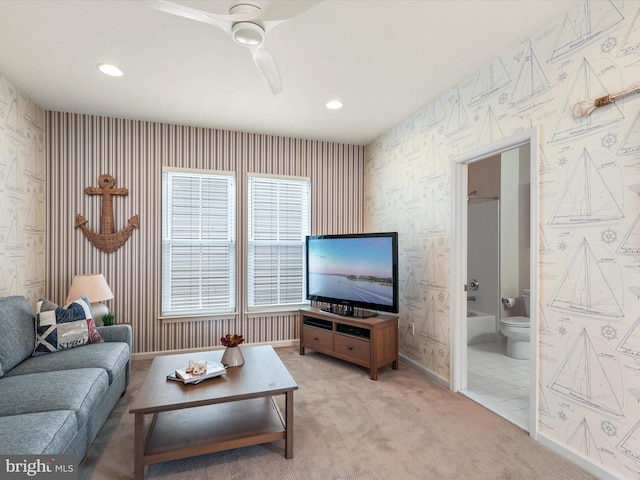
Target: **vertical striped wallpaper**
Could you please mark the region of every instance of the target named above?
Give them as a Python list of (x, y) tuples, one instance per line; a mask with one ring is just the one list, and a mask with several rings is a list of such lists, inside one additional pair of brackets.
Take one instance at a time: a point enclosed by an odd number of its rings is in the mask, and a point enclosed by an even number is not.
[[(134, 352), (192, 349), (218, 345), (220, 337), (229, 332), (243, 333), (249, 343), (289, 340), (299, 337), (295, 315), (286, 314), (261, 317), (248, 316), (240, 306), (245, 305), (245, 261), (240, 251), (238, 257), (238, 316), (227, 319), (198, 319), (171, 323), (160, 320), (161, 270), (161, 167), (235, 171), (238, 182), (238, 244), (243, 251), (246, 241), (246, 175), (252, 173), (310, 177), (312, 186), (312, 234), (361, 232), (363, 227), (364, 177), (364, 147), (316, 141), (58, 112), (47, 112), (47, 261), (46, 295), (54, 301), (64, 302), (74, 274), (99, 272), (104, 274), (114, 294), (114, 299), (106, 302), (118, 322), (131, 322), (134, 334)], [(128, 188), (128, 195), (114, 198), (115, 229), (122, 229), (132, 215), (139, 214), (140, 225), (124, 245), (113, 253), (106, 254), (93, 247), (74, 224), (78, 212), (88, 219), (90, 229), (100, 232), (101, 197), (85, 195), (84, 188), (96, 185), (100, 174), (110, 174), (116, 178), (116, 187)]]

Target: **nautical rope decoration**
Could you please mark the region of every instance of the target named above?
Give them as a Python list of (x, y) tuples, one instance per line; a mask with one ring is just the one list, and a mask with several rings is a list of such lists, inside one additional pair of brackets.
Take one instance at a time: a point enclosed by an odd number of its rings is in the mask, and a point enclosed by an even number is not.
[(640, 92), (640, 86), (638, 87), (633, 87), (618, 93), (617, 94), (607, 95), (591, 100), (580, 101), (574, 106), (573, 111), (574, 117), (586, 117), (599, 107), (613, 103), (618, 99), (630, 94)]
[(98, 181), (99, 187), (87, 187), (84, 192), (89, 195), (102, 195), (102, 203), (101, 233), (96, 233), (89, 229), (88, 224), (88, 220), (80, 214), (76, 215), (75, 228), (80, 227), (86, 238), (97, 248), (106, 253), (111, 253), (118, 249), (128, 240), (132, 233), (134, 228), (139, 227), (139, 222), (138, 215), (135, 215), (129, 219), (126, 227), (119, 231), (115, 232), (114, 222), (113, 196), (124, 196), (128, 195), (128, 188), (115, 188), (115, 178), (109, 174), (104, 174), (99, 177)]

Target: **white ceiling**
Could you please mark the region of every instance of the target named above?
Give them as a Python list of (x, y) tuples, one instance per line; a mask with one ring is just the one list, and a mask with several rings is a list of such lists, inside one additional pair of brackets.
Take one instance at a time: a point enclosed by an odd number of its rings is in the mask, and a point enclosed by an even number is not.
[[(327, 0), (271, 30), (264, 44), (279, 65), (283, 86), (282, 94), (273, 95), (257, 70), (249, 52), (216, 27), (160, 12), (139, 0), (98, 1), (94, 0), (1, 0), (0, 5), (0, 73), (45, 109), (294, 137), (366, 145), (386, 131), (472, 75), (519, 42), (549, 26), (557, 25), (568, 11), (586, 2), (581, 0)], [(226, 15), (231, 0), (203, 1), (178, 0), (181, 4)], [(115, 63), (126, 73), (120, 78), (106, 77), (95, 68), (99, 62)], [(323, 105), (331, 98), (340, 98), (346, 106), (340, 111), (328, 111)]]

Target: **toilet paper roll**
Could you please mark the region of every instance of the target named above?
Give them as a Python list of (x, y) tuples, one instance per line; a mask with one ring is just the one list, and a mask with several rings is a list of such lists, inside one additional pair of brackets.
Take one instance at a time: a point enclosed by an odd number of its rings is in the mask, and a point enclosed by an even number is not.
[(515, 305), (516, 301), (516, 298), (512, 297), (504, 297), (506, 298), (502, 298), (502, 302), (506, 308), (511, 308)]

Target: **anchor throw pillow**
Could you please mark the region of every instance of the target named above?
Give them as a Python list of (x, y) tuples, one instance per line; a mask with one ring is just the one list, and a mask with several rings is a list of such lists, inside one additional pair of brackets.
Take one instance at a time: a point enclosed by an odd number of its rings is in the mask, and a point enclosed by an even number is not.
[(72, 348), (87, 344), (102, 342), (103, 340), (96, 328), (91, 312), (89, 299), (83, 296), (62, 307), (46, 299), (39, 300), (36, 307), (36, 338), (35, 347), (32, 355), (37, 356)]

